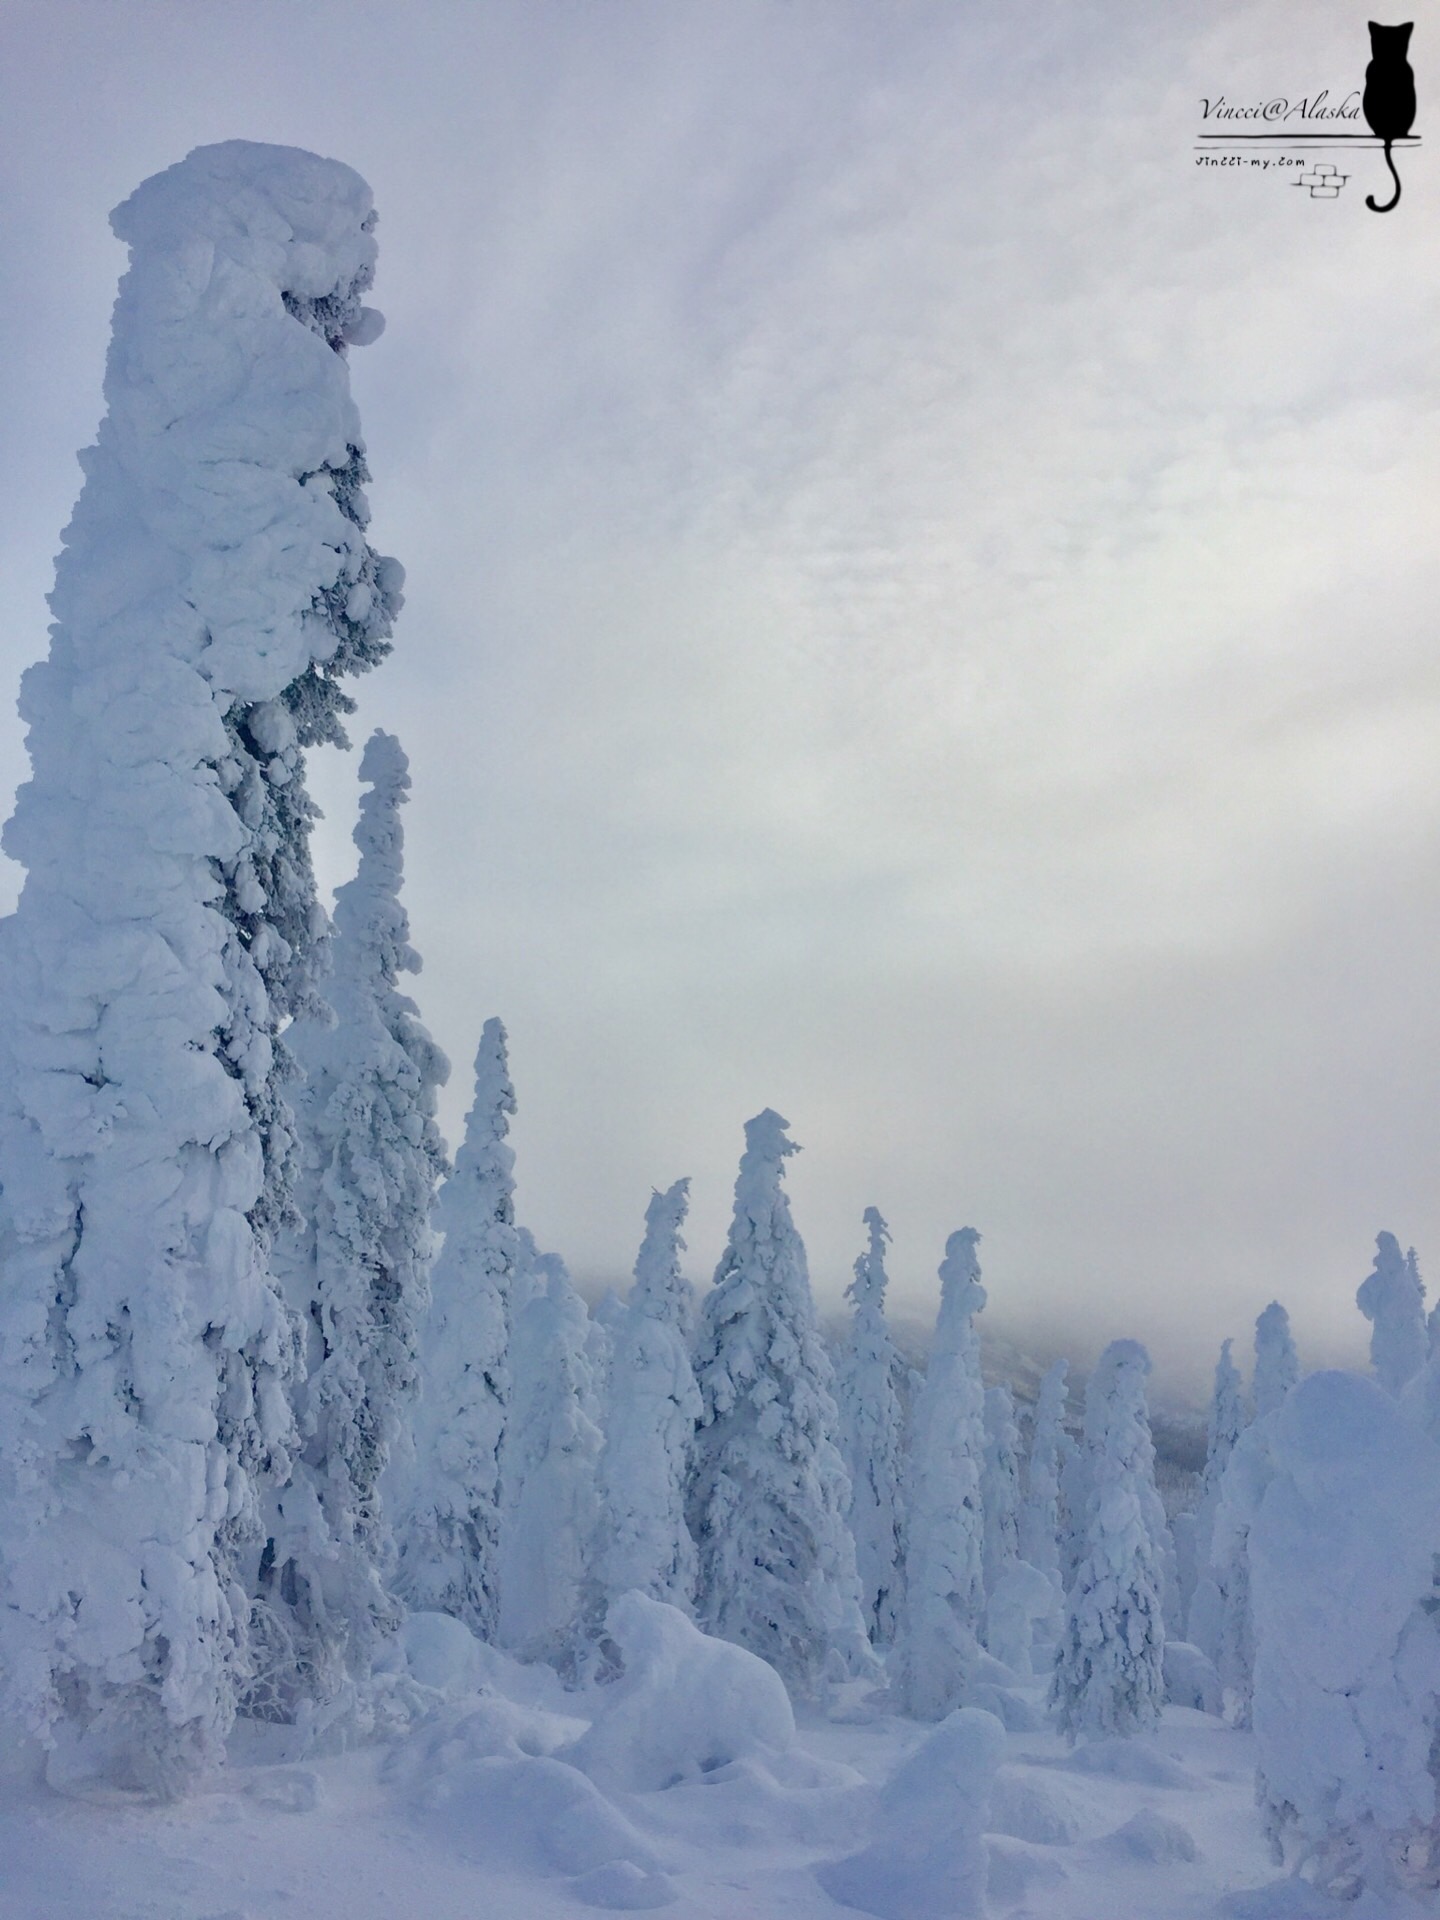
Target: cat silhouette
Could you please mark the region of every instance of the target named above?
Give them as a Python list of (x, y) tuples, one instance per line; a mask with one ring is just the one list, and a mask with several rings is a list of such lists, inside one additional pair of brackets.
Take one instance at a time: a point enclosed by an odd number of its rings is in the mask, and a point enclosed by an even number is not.
[(1369, 23), (1372, 57), (1367, 66), (1362, 105), (1365, 118), (1372, 132), (1384, 142), (1385, 158), (1394, 182), (1394, 195), (1383, 205), (1367, 194), (1366, 206), (1377, 213), (1393, 210), (1401, 196), (1401, 183), (1392, 156), (1392, 142), (1408, 134), (1416, 116), (1415, 79), (1406, 54), (1414, 24), (1384, 25), (1373, 22)]

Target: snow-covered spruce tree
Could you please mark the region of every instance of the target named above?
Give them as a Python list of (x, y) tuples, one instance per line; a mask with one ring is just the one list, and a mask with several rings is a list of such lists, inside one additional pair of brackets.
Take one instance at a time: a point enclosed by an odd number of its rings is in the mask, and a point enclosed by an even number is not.
[(1042, 1378), (1034, 1414), (1024, 1496), (1019, 1515), (1019, 1548), (1022, 1558), (1048, 1575), (1060, 1590), (1060, 1479), (1064, 1462), (1074, 1445), (1064, 1426), (1067, 1397), (1068, 1362), (1062, 1359), (1055, 1361)]
[(1214, 1663), (1219, 1661), (1226, 1609), (1226, 1568), (1213, 1563), (1215, 1521), (1224, 1474), (1246, 1422), (1242, 1382), (1232, 1356), (1233, 1340), (1225, 1339), (1217, 1361), (1207, 1423), (1207, 1448), (1199, 1503), (1195, 1511), (1194, 1550), (1195, 1571), (1194, 1590), (1189, 1599), (1185, 1621), (1186, 1637)]
[(205, 148), (145, 183), (111, 217), (132, 255), (117, 298), (102, 421), (57, 570), (51, 652), (22, 685), (32, 767), (4, 843), (28, 874), (0, 953), (0, 1268), (0, 1662), (10, 1709), (52, 1745), (52, 1771), (174, 1791), (216, 1750), (247, 1674), (248, 1558), (258, 1553), (258, 1489), (289, 1471), (294, 1329), (267, 1271), (271, 1238), (288, 1217), (295, 1145), (283, 1086), (292, 1069), (280, 1030), (313, 1005), (325, 926), (311, 870), (304, 748), (343, 739), (341, 678), (384, 657), (402, 572), (366, 544), (363, 446), (348, 386), (346, 345), (375, 337), (379, 319), (360, 304), (376, 259), (370, 191), (349, 168), (294, 150), (236, 142)]
[[(299, 1393), (301, 1448), (290, 1483), (272, 1496), (259, 1588), (275, 1640), (272, 1670), (262, 1677), (274, 1712), (293, 1710), (292, 1690), (335, 1690), (344, 1669), (363, 1678), (376, 1630), (397, 1617), (380, 1578), (392, 1544), (379, 1486), (416, 1389), (419, 1330), (429, 1301), (430, 1212), (446, 1159), (435, 1118), (436, 1096), (450, 1069), (397, 980), (420, 969), (402, 904), (403, 834), (399, 813), (410, 786), (408, 763), (395, 737), (377, 730), (366, 745), (359, 776), (367, 784), (354, 837), (360, 855), (357, 873), (335, 896), (332, 978), (326, 988), (336, 1021), (302, 1020), (291, 1030), (292, 1047), (306, 1075), (296, 1106), (303, 1167), (296, 1194), (301, 1225), (283, 1237), (277, 1259), (294, 1310), (307, 1332), (306, 1376)], [(288, 1645), (291, 1673), (280, 1671), (280, 1655)]]
[(689, 1288), (678, 1267), (689, 1194), (689, 1179), (681, 1179), (666, 1191), (652, 1194), (628, 1304), (613, 1324), (603, 1449), (599, 1465), (599, 1527), (595, 1542), (594, 1576), (598, 1614), (623, 1592), (633, 1589), (689, 1612), (694, 1604), (696, 1551), (685, 1520), (684, 1501), (695, 1429), (703, 1410), (684, 1334)]
[(974, 1317), (986, 1304), (976, 1249), (980, 1236), (972, 1227), (950, 1234), (940, 1269), (941, 1297), (935, 1336), (915, 1412), (906, 1496), (909, 1547), (905, 1604), (897, 1650), (899, 1693), (905, 1710), (917, 1718), (937, 1721), (961, 1704), (979, 1659), (978, 1637), (984, 1617), (982, 1476), (985, 1451), (984, 1394)]
[(1429, 1343), (1424, 1311), (1424, 1290), (1413, 1249), (1404, 1257), (1393, 1234), (1382, 1231), (1377, 1237), (1377, 1252), (1373, 1269), (1357, 1290), (1356, 1303), (1372, 1325), (1370, 1355), (1377, 1379), (1386, 1391), (1397, 1397), (1426, 1361)]
[(1432, 1913), (1440, 1892), (1440, 1450), (1374, 1382), (1354, 1375), (1323, 1371), (1305, 1378), (1265, 1422), (1271, 1466), (1249, 1530), (1256, 1642), (1253, 1711), (1261, 1804), (1275, 1851), (1327, 1895), (1353, 1900), (1368, 1890), (1375, 1912)]
[(780, 1115), (769, 1109), (747, 1122), (727, 1248), (703, 1307), (694, 1367), (703, 1402), (687, 1499), (687, 1519), (698, 1551), (697, 1617), (706, 1631), (739, 1644), (773, 1664), (795, 1693), (814, 1696), (833, 1672), (869, 1672), (874, 1666), (861, 1613), (853, 1543), (845, 1520), (850, 1488), (838, 1446), (832, 1370), (817, 1329), (803, 1244), (793, 1224), (782, 1183), (785, 1158), (797, 1150)]
[(1202, 1478), (1202, 1495), (1207, 1498), (1217, 1495), (1219, 1486), (1238, 1438), (1246, 1423), (1241, 1377), (1232, 1358), (1233, 1340), (1225, 1339), (1216, 1366), (1207, 1424), (1207, 1449)]
[(1072, 1740), (1080, 1735), (1125, 1735), (1154, 1729), (1164, 1697), (1163, 1662), (1162, 1571), (1145, 1513), (1151, 1454), (1145, 1388), (1150, 1362), (1143, 1346), (1125, 1339), (1106, 1347), (1087, 1386), (1084, 1435), (1088, 1488), (1083, 1553), (1070, 1594), (1050, 1698), (1060, 1727)]
[(872, 1642), (881, 1647), (892, 1643), (903, 1599), (903, 1487), (905, 1402), (909, 1370), (891, 1339), (885, 1313), (887, 1224), (872, 1206), (862, 1215), (870, 1244), (854, 1265), (854, 1278), (846, 1294), (853, 1304), (850, 1334), (837, 1373), (836, 1390), (844, 1452), (851, 1488), (849, 1521), (854, 1540), (864, 1616)]
[(397, 1590), (413, 1609), (449, 1612), (486, 1640), (494, 1637), (498, 1616), (498, 1552), (501, 1453), (509, 1394), (508, 1356), (512, 1287), (522, 1255), (514, 1217), (513, 1150), (507, 1145), (508, 1123), (517, 1108), (508, 1070), (506, 1031), (493, 1017), (484, 1026), (475, 1061), (475, 1094), (453, 1170), (439, 1192), (436, 1218), (445, 1240), (431, 1274), (431, 1308), (421, 1340), (422, 1393), (414, 1424), (413, 1463), (399, 1531)]
[(523, 1659), (546, 1659), (571, 1672), (579, 1649), (587, 1574), (597, 1523), (597, 1469), (602, 1439), (594, 1417), (594, 1385), (587, 1353), (588, 1315), (559, 1255), (545, 1254), (537, 1262), (543, 1286), (515, 1316), (511, 1348), (511, 1399), (502, 1455), (503, 1503), (498, 1553), (499, 1585), (498, 1639)]
[(1013, 1394), (1007, 1385), (998, 1384), (985, 1390), (984, 1402), (985, 1452), (982, 1479), (982, 1503), (984, 1519), (983, 1561), (986, 1595), (993, 1593), (1001, 1580), (1019, 1559), (1019, 1514), (1021, 1501), (1018, 1428), (1016, 1424)]
[(1257, 1318), (1255, 1326), (1252, 1395), (1255, 1417), (1262, 1418), (1276, 1410), (1299, 1379), (1299, 1362), (1287, 1311), (1279, 1302), (1271, 1302)]

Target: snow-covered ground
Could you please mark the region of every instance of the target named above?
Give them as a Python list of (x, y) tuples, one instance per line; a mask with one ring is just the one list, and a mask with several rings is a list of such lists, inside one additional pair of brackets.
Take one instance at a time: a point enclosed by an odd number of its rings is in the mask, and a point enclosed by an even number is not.
[[(727, 1747), (738, 1756), (644, 1792), (618, 1785), (613, 1753), (579, 1751), (565, 1758), (600, 1709), (601, 1718), (628, 1710), (597, 1692), (563, 1692), (546, 1668), (519, 1668), (491, 1652), (480, 1689), (452, 1689), (402, 1739), (325, 1758), (288, 1763), (276, 1728), (272, 1759), (246, 1754), (237, 1742), (229, 1769), (193, 1797), (169, 1808), (65, 1800), (47, 1789), (13, 1790), (0, 1811), (0, 1912), (5, 1920), (558, 1920), (596, 1910), (649, 1908), (714, 1920), (818, 1920), (855, 1911), (832, 1898), (816, 1875), (894, 1827), (880, 1792), (896, 1771), (935, 1731), (879, 1710), (870, 1688), (852, 1683), (828, 1716), (802, 1716), (792, 1746), (777, 1751), (773, 1718), (766, 1726), (741, 1680), (730, 1701), (773, 1736), (769, 1745), (732, 1724)], [(1276, 1896), (1244, 1896), (1274, 1881), (1254, 1806), (1251, 1738), (1189, 1708), (1168, 1707), (1158, 1735), (1124, 1742), (1083, 1743), (1073, 1750), (1051, 1731), (1008, 1734), (986, 1821), (990, 1912), (1034, 1920), (1188, 1920), (1188, 1916), (1299, 1914)], [(655, 1697), (629, 1704), (666, 1738), (682, 1766), (701, 1731), (714, 1732), (714, 1701), (667, 1713)], [(894, 1880), (895, 1913), (953, 1912), (945, 1860), (922, 1862), (909, 1886)], [(953, 1821), (947, 1821), (945, 1768), (923, 1766), (918, 1830), (943, 1849)]]

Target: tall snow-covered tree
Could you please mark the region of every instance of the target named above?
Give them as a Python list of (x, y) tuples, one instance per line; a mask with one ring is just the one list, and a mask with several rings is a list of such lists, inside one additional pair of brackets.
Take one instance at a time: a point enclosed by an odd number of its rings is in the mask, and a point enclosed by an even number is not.
[(906, 1711), (920, 1719), (940, 1719), (962, 1703), (979, 1658), (978, 1638), (984, 1615), (982, 1474), (985, 1454), (984, 1393), (974, 1318), (987, 1302), (977, 1255), (978, 1231), (967, 1227), (950, 1234), (940, 1269), (941, 1297), (935, 1335), (915, 1413), (907, 1488), (909, 1548), (905, 1605), (897, 1646), (899, 1690)]
[(1377, 1252), (1373, 1269), (1357, 1290), (1356, 1303), (1372, 1325), (1370, 1355), (1377, 1379), (1385, 1390), (1398, 1398), (1409, 1381), (1425, 1364), (1429, 1345), (1424, 1309), (1424, 1289), (1413, 1248), (1408, 1256), (1402, 1255), (1394, 1234), (1382, 1231), (1377, 1237)]
[(1056, 1585), (1060, 1586), (1060, 1486), (1062, 1466), (1074, 1446), (1064, 1425), (1067, 1396), (1068, 1363), (1062, 1358), (1054, 1362), (1043, 1376), (1036, 1404), (1027, 1467), (1025, 1493), (1019, 1516), (1019, 1547), (1022, 1558), (1050, 1576)]
[(398, 1591), (413, 1608), (452, 1613), (485, 1639), (493, 1638), (498, 1620), (498, 1545), (500, 1518), (500, 1464), (510, 1387), (508, 1355), (512, 1288), (522, 1255), (514, 1217), (513, 1151), (507, 1143), (508, 1124), (517, 1109), (508, 1067), (506, 1031), (499, 1019), (489, 1019), (483, 1029), (476, 1057), (474, 1098), (453, 1170), (440, 1191), (436, 1215), (445, 1240), (431, 1274), (432, 1305), (421, 1342), (423, 1386), (415, 1420), (412, 1474), (399, 1538)]
[(885, 1313), (887, 1224), (872, 1206), (863, 1212), (869, 1246), (856, 1262), (847, 1297), (854, 1303), (849, 1337), (837, 1374), (837, 1397), (851, 1496), (848, 1518), (854, 1539), (864, 1615), (872, 1642), (883, 1647), (893, 1640), (902, 1600), (904, 1538), (903, 1495), (905, 1404), (909, 1370), (891, 1339)]
[(1084, 1433), (1087, 1462), (1084, 1549), (1070, 1594), (1050, 1695), (1060, 1728), (1069, 1735), (1125, 1735), (1154, 1729), (1164, 1697), (1163, 1658), (1162, 1571), (1152, 1532), (1145, 1519), (1147, 1477), (1153, 1483), (1145, 1382), (1151, 1366), (1143, 1346), (1125, 1339), (1106, 1347), (1087, 1386)]
[(1019, 1516), (1021, 1501), (1018, 1428), (1016, 1424), (1013, 1394), (1007, 1385), (999, 1384), (986, 1388), (984, 1399), (985, 1451), (982, 1481), (984, 1583), (987, 1595), (993, 1593), (1003, 1577), (1019, 1559)]
[(699, 1553), (698, 1616), (705, 1629), (768, 1660), (800, 1695), (817, 1693), (830, 1672), (869, 1672), (873, 1663), (861, 1613), (853, 1543), (845, 1519), (850, 1487), (838, 1446), (832, 1369), (818, 1333), (803, 1243), (793, 1223), (782, 1183), (785, 1158), (797, 1150), (780, 1115), (768, 1108), (747, 1123), (727, 1247), (703, 1305), (695, 1368), (703, 1403), (687, 1503), (689, 1525)]
[(679, 1257), (685, 1245), (681, 1231), (689, 1207), (689, 1180), (682, 1179), (650, 1199), (631, 1294), (622, 1314), (614, 1319), (603, 1448), (599, 1463), (600, 1521), (593, 1560), (598, 1609), (632, 1588), (688, 1612), (694, 1605), (696, 1551), (685, 1520), (684, 1500), (695, 1430), (703, 1410), (684, 1333), (689, 1307), (689, 1284), (680, 1272)]
[(1255, 1417), (1262, 1418), (1276, 1410), (1299, 1379), (1298, 1357), (1287, 1311), (1279, 1302), (1271, 1302), (1257, 1318), (1255, 1326), (1252, 1395)]
[(595, 1418), (595, 1385), (587, 1352), (589, 1317), (559, 1255), (541, 1254), (537, 1276), (543, 1284), (515, 1316), (511, 1352), (512, 1395), (502, 1454), (503, 1504), (498, 1556), (499, 1582), (498, 1639), (523, 1658), (549, 1660), (569, 1671), (579, 1651), (589, 1558), (597, 1522), (597, 1468), (602, 1440)]
[(1232, 1358), (1233, 1340), (1225, 1339), (1217, 1362), (1207, 1424), (1207, 1449), (1202, 1479), (1203, 1493), (1209, 1496), (1217, 1491), (1235, 1445), (1246, 1423), (1241, 1377)]
[(1307, 1377), (1264, 1423), (1271, 1457), (1264, 1493), (1253, 1508), (1250, 1529), (1255, 1630), (1254, 1721), (1260, 1803), (1276, 1853), (1304, 1876), (1327, 1911), (1334, 1897), (1373, 1913), (1432, 1913), (1440, 1887), (1440, 1460), (1438, 1448), (1374, 1382), (1351, 1374), (1324, 1371)]
[(361, 305), (376, 259), (370, 191), (350, 169), (299, 151), (236, 141), (201, 149), (141, 186), (111, 217), (131, 256), (116, 305), (102, 421), (57, 571), (50, 657), (26, 674), (21, 702), (33, 768), (4, 840), (28, 875), (0, 952), (0, 1268), (0, 1663), (12, 1709), (54, 1746), (56, 1768), (173, 1791), (215, 1750), (248, 1672), (248, 1580), (259, 1552), (260, 1490), (289, 1471), (295, 1330), (267, 1270), (272, 1237), (288, 1218), (295, 1157), (283, 1026), (313, 1006), (326, 928), (309, 861), (305, 747), (344, 740), (342, 678), (383, 658), (403, 573), (367, 545), (363, 441), (347, 384), (346, 346), (375, 337), (379, 318)]
[(1246, 1423), (1241, 1377), (1232, 1359), (1232, 1340), (1225, 1339), (1217, 1362), (1207, 1424), (1207, 1450), (1195, 1527), (1196, 1584), (1187, 1609), (1186, 1636), (1213, 1660), (1218, 1658), (1226, 1603), (1221, 1581), (1223, 1570), (1212, 1566), (1214, 1525), (1224, 1473)]
[[(293, 1307), (306, 1331), (306, 1375), (299, 1392), (301, 1447), (291, 1481), (272, 1498), (259, 1590), (268, 1607), (276, 1667), (262, 1677), (273, 1710), (287, 1709), (286, 1692), (337, 1683), (344, 1667), (363, 1670), (376, 1631), (397, 1616), (380, 1578), (392, 1544), (379, 1486), (417, 1387), (418, 1334), (429, 1302), (430, 1212), (446, 1159), (435, 1118), (437, 1092), (449, 1067), (398, 984), (401, 973), (420, 971), (402, 901), (403, 835), (399, 812), (410, 791), (408, 763), (395, 737), (377, 730), (366, 745), (359, 774), (367, 785), (355, 834), (359, 870), (335, 895), (332, 979), (326, 989), (336, 1020), (297, 1022), (290, 1043), (306, 1074), (296, 1109), (303, 1152), (297, 1199), (301, 1225), (282, 1239), (279, 1261)], [(291, 1673), (278, 1670), (281, 1649), (289, 1649)]]

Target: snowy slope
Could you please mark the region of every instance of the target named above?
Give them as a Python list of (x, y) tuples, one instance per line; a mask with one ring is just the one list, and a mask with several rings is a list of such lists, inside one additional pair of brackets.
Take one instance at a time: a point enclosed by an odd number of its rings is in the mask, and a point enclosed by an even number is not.
[[(401, 1742), (301, 1764), (237, 1765), (208, 1790), (173, 1808), (90, 1804), (17, 1791), (0, 1810), (0, 1916), (8, 1920), (387, 1920), (413, 1915), (432, 1920), (550, 1920), (643, 1904), (698, 1920), (830, 1920), (849, 1912), (821, 1888), (814, 1868), (853, 1855), (875, 1828), (879, 1788), (932, 1731), (867, 1707), (859, 1683), (835, 1719), (810, 1716), (788, 1751), (752, 1752), (662, 1790), (627, 1792), (550, 1755), (574, 1744), (604, 1696), (562, 1695), (547, 1669), (523, 1669), (477, 1649), (492, 1682), (484, 1691), (432, 1697), (432, 1712)], [(1192, 1920), (1211, 1915), (1296, 1913), (1272, 1897), (1227, 1905), (1225, 1896), (1264, 1886), (1272, 1877), (1254, 1809), (1252, 1740), (1199, 1713), (1171, 1707), (1156, 1738), (1070, 1751), (1052, 1733), (1010, 1734), (987, 1819), (991, 1913), (1062, 1920)]]

